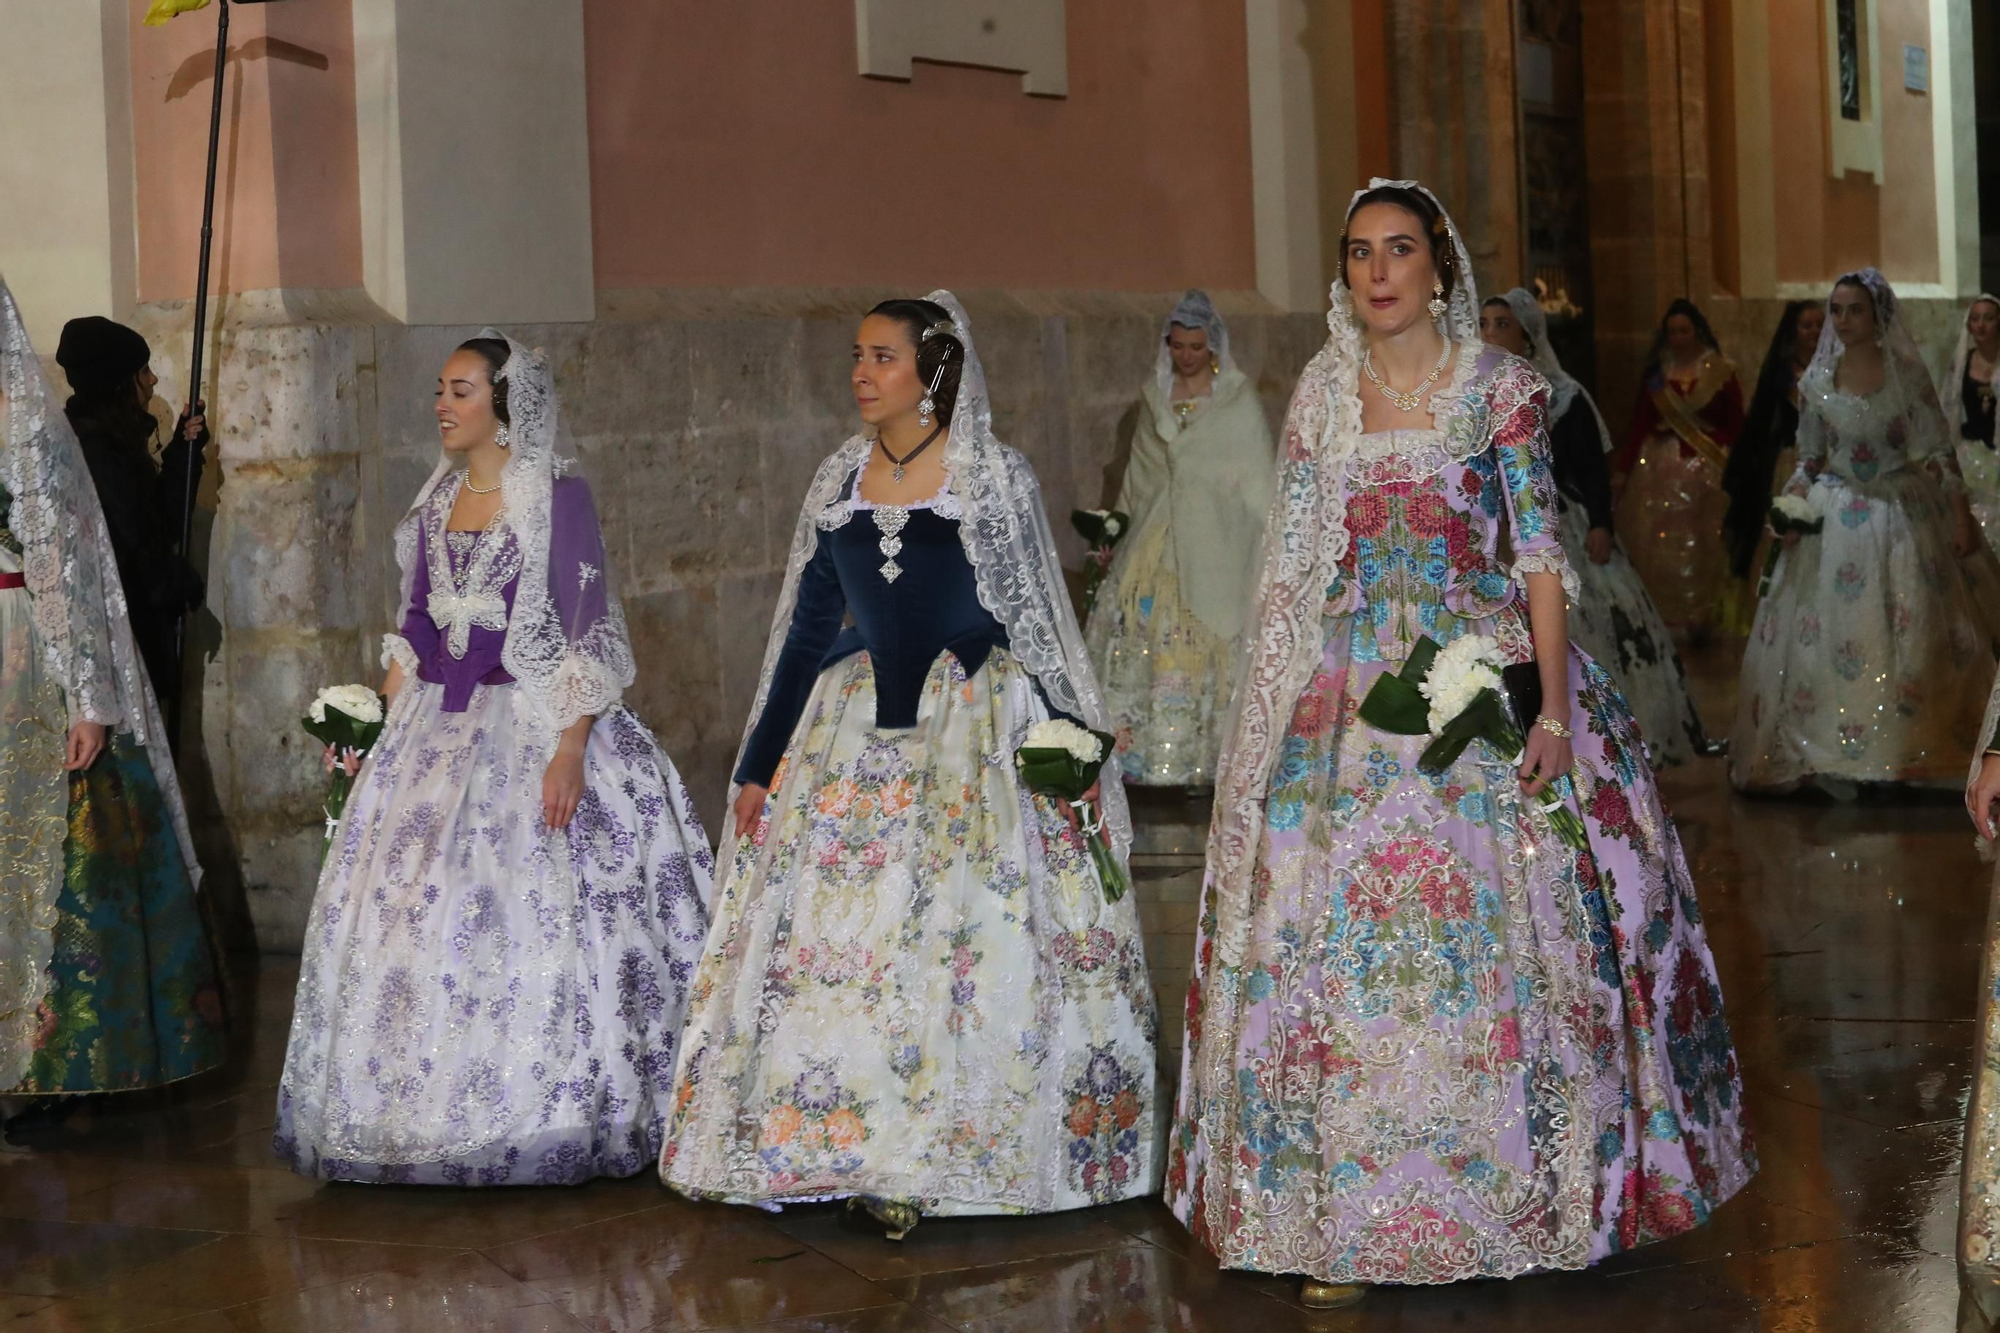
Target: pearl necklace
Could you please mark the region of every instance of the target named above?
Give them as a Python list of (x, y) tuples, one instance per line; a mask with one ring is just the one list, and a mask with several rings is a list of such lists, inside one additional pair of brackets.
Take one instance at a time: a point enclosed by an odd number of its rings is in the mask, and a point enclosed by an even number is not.
[(1447, 339), (1436, 366), (1416, 388), (1407, 392), (1396, 390), (1379, 376), (1372, 364), (1372, 346), (1364, 358), (1363, 371), (1370, 382), (1399, 409), (1406, 413), (1416, 410), (1425, 395), (1432, 389), (1447, 365), (1452, 349), (1451, 341)]

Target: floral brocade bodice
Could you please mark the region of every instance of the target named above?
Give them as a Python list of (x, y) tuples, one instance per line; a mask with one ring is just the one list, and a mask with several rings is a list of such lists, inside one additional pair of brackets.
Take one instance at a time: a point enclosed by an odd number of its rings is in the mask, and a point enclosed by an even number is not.
[(1500, 638), (1525, 645), (1525, 599), (1518, 577), (1534, 570), (1570, 578), (1558, 534), (1559, 505), (1534, 371), (1512, 357), (1495, 366), (1483, 358), (1459, 377), (1466, 390), (1439, 404), (1436, 429), (1377, 432), (1362, 437), (1350, 468), (1345, 516), (1349, 548), (1328, 591), (1328, 617), (1357, 617), (1374, 630), (1373, 645), (1381, 660), (1402, 661), (1421, 636), (1449, 643), (1471, 622), (1498, 620)]
[(1889, 375), (1881, 389), (1867, 395), (1852, 394), (1836, 388), (1831, 367), (1816, 367), (1802, 379), (1801, 392), (1804, 408), (1799, 435), (1799, 471), (1806, 480), (1834, 477), (1861, 492), (1916, 467), (1948, 489), (1962, 488), (1962, 476), (1941, 412), (1926, 383), (1913, 393), (1898, 375)]

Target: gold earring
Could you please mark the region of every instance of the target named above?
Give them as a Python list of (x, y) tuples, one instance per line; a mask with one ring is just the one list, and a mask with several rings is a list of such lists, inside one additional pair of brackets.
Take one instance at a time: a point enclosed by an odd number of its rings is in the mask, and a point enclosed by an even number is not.
[(1212, 375), (1219, 375), (1220, 369), (1219, 359), (1211, 357), (1210, 368)]
[(1440, 319), (1447, 313), (1448, 305), (1444, 298), (1444, 290), (1441, 279), (1434, 279), (1433, 296), (1427, 307), (1429, 312), (1434, 319)]

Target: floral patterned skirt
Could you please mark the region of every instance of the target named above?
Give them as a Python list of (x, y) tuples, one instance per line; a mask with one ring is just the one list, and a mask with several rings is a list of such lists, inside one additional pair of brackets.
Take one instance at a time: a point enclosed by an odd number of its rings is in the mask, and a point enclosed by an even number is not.
[(1180, 598), (1166, 516), (1170, 506), (1160, 503), (1151, 520), (1132, 536), (1133, 548), (1106, 583), (1088, 627), (1089, 648), (1103, 685), (1125, 777), (1129, 783), (1152, 786), (1212, 786), (1233, 688), (1237, 645), (1214, 634)]
[(1380, 660), (1372, 627), (1330, 618), (1322, 668), (1298, 702), (1272, 778), (1248, 903), (1248, 942), (1239, 965), (1214, 953), (1238, 924), (1219, 920), (1212, 884), (1204, 899), (1184, 1073), (1167, 1174), (1168, 1203), (1224, 1265), (1338, 1282), (1433, 1283), (1577, 1267), (1699, 1225), (1753, 1174), (1737, 1067), (1692, 882), (1623, 703), (1604, 672), (1580, 653), (1571, 658), (1577, 784), (1590, 853), (1570, 852), (1533, 802), (1523, 802), (1510, 767), (1477, 742), (1440, 778), (1417, 768), (1425, 738), (1386, 735), (1359, 721), (1358, 707), (1376, 677), (1401, 665)]
[(164, 1085), (219, 1067), (226, 1058), (227, 1035), (220, 967), (204, 900), (197, 894), (147, 753), (126, 734), (110, 733), (105, 750), (89, 770), (69, 775), (68, 832), (63, 851), (64, 874), (33, 1051), (15, 1096), (127, 1091)]
[(1147, 1195), (1156, 1189), (1155, 1016), (1133, 896), (1107, 905), (1082, 843), (1050, 805), (1020, 788), (1011, 753), (1045, 709), (1028, 674), (1002, 649), (969, 678), (948, 652), (930, 669), (913, 729), (877, 728), (872, 664), (860, 653), (823, 671), (772, 785), (762, 821), (737, 843), (719, 891), (714, 926), (695, 981), (661, 1173), (671, 1187), (690, 1195), (767, 1206), (858, 1194), (915, 1203), (927, 1214), (1049, 1212)]
[(1728, 569), (1726, 550), (1720, 536), (1729, 500), (1714, 468), (1685, 451), (1673, 435), (1652, 437), (1632, 472), (1617, 515), (1619, 539), (1666, 624), (1676, 631), (1710, 629), (1717, 619)]
[(1959, 787), (1964, 782), (1968, 740), (1978, 732), (2000, 632), (2000, 567), (1984, 549), (1961, 561), (1948, 546), (1954, 519), (1938, 485), (1915, 471), (1904, 471), (1859, 490), (1831, 474), (1814, 483), (1809, 498), (1824, 517), (1824, 529), (1781, 554), (1771, 586), (1759, 605), (1743, 664), (1730, 756), (1731, 779), (1739, 789), (1783, 792), (1817, 778)]
[(1995, 877), (1985, 939), (1978, 1035), (1975, 1046), (1972, 1093), (1967, 1115), (1958, 1224), (1957, 1256), (1964, 1282), (1990, 1318), (2000, 1313), (2000, 877)]
[(1619, 542), (1614, 542), (1610, 561), (1600, 566), (1584, 555), (1589, 521), (1583, 507), (1570, 503), (1561, 512), (1564, 542), (1580, 581), (1580, 595), (1571, 603), (1569, 623), (1571, 638), (1611, 676), (1629, 707), (1656, 768), (1689, 761), (1705, 741), (1702, 724), (1690, 692), (1680, 658), (1663, 619)]
[(465, 713), (444, 712), (442, 686), (409, 681), (357, 781), (308, 917), (297, 996), (279, 1097), (275, 1152), (297, 1172), (325, 1179), (459, 1185), (564, 1184), (640, 1172), (656, 1157), (689, 978), (705, 934), (713, 860), (683, 784), (652, 735), (623, 707), (601, 715), (588, 735), (584, 793), (569, 830), (551, 832), (541, 818), (541, 788), (554, 739), (528, 726), (516, 686), (478, 686)]

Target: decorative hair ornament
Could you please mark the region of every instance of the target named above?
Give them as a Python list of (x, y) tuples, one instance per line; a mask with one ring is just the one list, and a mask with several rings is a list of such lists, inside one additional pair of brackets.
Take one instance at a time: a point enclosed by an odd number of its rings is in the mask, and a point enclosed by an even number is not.
[(936, 322), (924, 329), (920, 337), (920, 344), (927, 341), (935, 335), (947, 335), (957, 338), (961, 338), (959, 330), (955, 323), (948, 319), (944, 319)]

